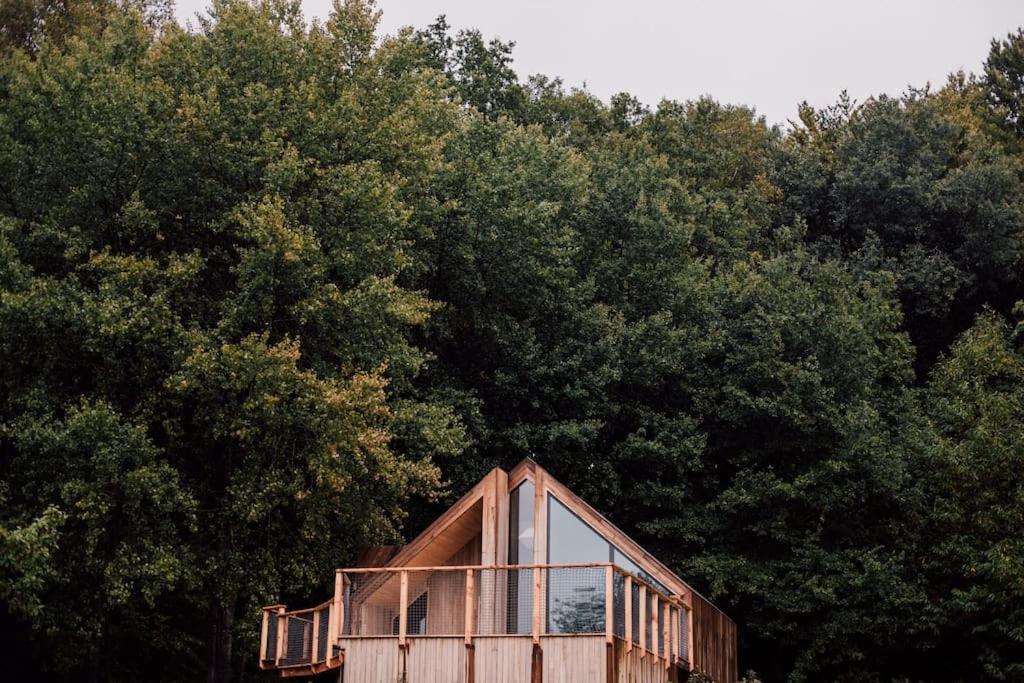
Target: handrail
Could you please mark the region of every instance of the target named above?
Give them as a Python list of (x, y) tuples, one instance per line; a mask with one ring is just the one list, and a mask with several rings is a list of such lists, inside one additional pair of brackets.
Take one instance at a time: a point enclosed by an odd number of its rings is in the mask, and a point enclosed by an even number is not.
[(615, 572), (624, 576), (628, 576), (647, 585), (649, 591), (674, 604), (684, 605), (682, 598), (665, 593), (658, 589), (648, 580), (625, 569), (618, 565), (611, 562), (591, 562), (589, 563), (526, 564), (455, 565), (375, 567), (340, 568), (335, 571), (346, 574), (373, 574), (398, 573), (403, 571), (414, 572), (431, 572), (481, 570), (515, 570), (548, 569), (596, 568), (611, 567)]
[[(524, 571), (533, 573), (534, 577), (527, 590), (533, 595), (526, 617), (532, 612), (534, 643), (541, 635), (562, 634), (566, 631), (551, 631), (552, 595), (557, 595), (551, 570), (605, 569), (598, 591), (605, 598), (601, 631), (578, 631), (603, 636), (610, 648), (618, 637), (629, 651), (638, 646), (643, 657), (652, 656), (667, 667), (680, 660), (684, 646), (690, 658), (689, 644), (680, 641), (691, 633), (691, 609), (685, 597), (669, 595), (655, 587), (650, 581), (611, 562), (588, 563), (460, 565), (340, 568), (336, 571), (335, 592), (331, 598), (312, 607), (288, 610), (283, 604), (264, 607), (259, 659), (261, 668), (291, 670), (301, 667), (317, 672), (341, 665), (343, 638), (395, 636), (400, 648), (406, 648), (409, 636), (428, 635), (416, 631), (409, 633), (410, 621), (411, 574), (464, 573), (465, 577), (461, 622), (459, 633), (446, 634), (464, 638), (468, 646), (474, 637), (491, 635), (490, 627), (483, 626), (484, 609), (503, 609), (483, 606), (487, 588), (474, 585), (475, 572)], [(389, 584), (388, 592), (396, 590), (394, 578), (398, 579), (397, 603), (376, 602), (387, 616), (376, 617), (370, 631), (386, 629), (386, 633), (369, 633), (347, 634), (349, 599), (356, 605), (369, 605), (347, 594), (348, 575), (363, 575), (370, 579), (355, 592), (370, 595)], [(488, 624), (504, 623), (492, 610)], [(639, 598), (636, 611), (633, 604), (634, 590)], [(357, 609), (353, 615), (363, 623)], [(682, 624), (687, 625), (687, 633), (682, 633)], [(490, 594), (487, 605), (496, 597)], [(586, 579), (596, 585), (596, 578)], [(397, 622), (398, 633), (392, 631)]]

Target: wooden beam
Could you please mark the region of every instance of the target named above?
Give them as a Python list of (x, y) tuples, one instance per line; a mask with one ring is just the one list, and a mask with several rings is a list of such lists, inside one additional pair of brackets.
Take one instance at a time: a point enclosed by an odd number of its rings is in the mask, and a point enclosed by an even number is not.
[(632, 601), (632, 576), (626, 575), (624, 578), (624, 591), (625, 595), (624, 608), (624, 619), (626, 647), (626, 652), (631, 652), (633, 648)]
[(312, 664), (318, 661), (319, 645), (319, 626), (322, 610), (316, 610), (313, 612), (312, 633), (310, 655), (310, 660)]
[(671, 628), (669, 604), (666, 602), (662, 602), (662, 631), (663, 651), (665, 662), (665, 668), (668, 669), (671, 662)]
[(673, 647), (672, 651), (673, 657), (673, 664), (678, 663), (680, 654), (680, 640), (679, 623), (682, 613), (681, 608), (675, 607), (670, 613), (672, 616), (672, 639)]
[(471, 569), (466, 570), (465, 588), (464, 629), (464, 641), (466, 646), (472, 646), (472, 636), (474, 632), (475, 600), (475, 571)]
[(399, 645), (404, 648), (406, 644), (407, 631), (408, 603), (408, 571), (400, 571), (400, 578), (399, 619)]
[(534, 645), (539, 645), (539, 639), (541, 632), (541, 616), (542, 602), (541, 598), (542, 576), (542, 569), (536, 566), (533, 570), (533, 590), (532, 613), (532, 627), (531, 629), (532, 641)]
[(327, 657), (328, 660), (334, 656), (334, 650), (342, 633), (344, 620), (343, 622), (344, 603), (343, 599), (344, 585), (344, 574), (340, 571), (336, 571), (335, 578), (334, 594), (329, 614)]
[(282, 606), (278, 608), (277, 616), (278, 620), (277, 633), (276, 654), (275, 655), (275, 666), (279, 666), (283, 654), (285, 633), (287, 625), (287, 619), (285, 615), (285, 607)]
[(691, 672), (694, 668), (695, 657), (694, 646), (694, 613), (692, 608), (687, 610), (687, 630), (688, 648), (687, 652), (688, 668)]
[[(405, 570), (421, 572), (454, 571), (463, 571), (467, 569), (514, 569), (523, 570), (537, 567), (542, 568), (568, 569), (573, 568), (605, 568), (613, 563), (604, 562), (561, 563), (551, 565), (544, 563), (537, 564), (529, 563), (510, 565), (440, 565), (432, 566), (428, 565), (422, 566), (413, 565), (405, 567), (363, 568), (347, 568), (341, 569), (344, 573), (361, 574), (375, 574), (380, 573), (389, 574), (395, 574)], [(669, 599), (669, 596), (662, 594), (651, 586), (649, 590), (660, 595), (665, 599)], [(308, 611), (309, 607), (296, 611), (301, 612)]]
[(269, 626), (270, 610), (265, 607), (262, 611), (261, 635), (260, 640), (259, 659), (261, 663), (268, 659), (266, 650)]
[(649, 609), (651, 641), (650, 648), (655, 660), (658, 658), (658, 640), (659, 636), (658, 619), (658, 611), (659, 605), (657, 596), (652, 595), (649, 599), (653, 603)]
[[(503, 470), (493, 469), (484, 480), (481, 522), (481, 564), (485, 566), (495, 566), (505, 564), (507, 560), (508, 493), (507, 488), (507, 475)], [(498, 633), (505, 622), (505, 592), (507, 588), (495, 572), (492, 581), (482, 580), (480, 588), (480, 602), (490, 608), (485, 612), (490, 622), (483, 625), (489, 633)]]
[(646, 639), (648, 622), (646, 618), (648, 604), (647, 593), (647, 587), (641, 583), (639, 590), (639, 617), (638, 622), (640, 631), (638, 639), (642, 657), (647, 648)]
[(614, 598), (613, 594), (614, 586), (614, 571), (612, 566), (607, 566), (605, 574), (605, 640), (607, 644), (612, 644), (614, 633)]
[(547, 581), (546, 570), (544, 566), (547, 562), (547, 516), (546, 495), (543, 471), (537, 468), (534, 481), (535, 486), (534, 499), (534, 547), (533, 614), (532, 634), (534, 644), (539, 646), (539, 637), (544, 629), (544, 592)]
[(509, 491), (513, 490), (520, 483), (525, 479), (532, 476), (536, 469), (537, 465), (531, 458), (526, 457), (510, 470), (508, 474), (509, 478)]

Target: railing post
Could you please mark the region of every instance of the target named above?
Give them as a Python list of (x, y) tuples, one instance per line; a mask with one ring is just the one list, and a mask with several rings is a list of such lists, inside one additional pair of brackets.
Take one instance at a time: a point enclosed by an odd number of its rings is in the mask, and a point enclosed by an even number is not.
[(285, 616), (285, 606), (278, 607), (277, 616), (278, 621), (277, 630), (277, 639), (275, 651), (275, 666), (279, 666), (283, 654), (287, 624), (287, 619)]
[(681, 614), (680, 607), (678, 606), (670, 610), (671, 620), (672, 652), (672, 661), (674, 665), (679, 661), (679, 619)]
[(269, 625), (270, 613), (268, 609), (264, 608), (262, 612), (260, 645), (259, 650), (259, 657), (260, 663), (268, 659), (267, 654), (267, 642)]
[(641, 657), (644, 653), (647, 648), (646, 637), (648, 630), (649, 623), (646, 618), (648, 602), (646, 585), (641, 584), (639, 588), (639, 616), (638, 623), (640, 631), (639, 636), (639, 646), (641, 650)]
[(605, 640), (607, 644), (613, 644), (614, 622), (614, 598), (613, 594), (614, 586), (614, 571), (613, 566), (610, 564), (606, 566), (605, 579)]
[(694, 612), (691, 606), (691, 608), (687, 610), (687, 632), (688, 648), (687, 653), (688, 669), (692, 671), (694, 668), (695, 657), (694, 648)]
[(464, 607), (464, 642), (467, 647), (472, 645), (473, 624), (475, 613), (474, 607), (475, 603), (475, 593), (474, 570), (467, 568), (466, 573), (465, 606)]
[(670, 616), (669, 603), (666, 601), (662, 601), (662, 636), (665, 661), (665, 668), (668, 669), (671, 661), (671, 648), (670, 625)]
[(338, 604), (339, 611), (337, 621), (336, 633), (339, 641), (345, 635), (346, 623), (348, 623), (348, 629), (351, 635), (355, 635), (352, 631), (355, 614), (348, 614), (345, 602), (345, 593), (350, 590), (350, 580), (347, 575), (342, 574), (342, 582), (341, 595)]
[(321, 610), (315, 608), (313, 612), (311, 645), (310, 654), (310, 660), (311, 664), (316, 662), (318, 658), (319, 648), (319, 625), (321, 617)]
[(651, 601), (652, 603), (650, 611), (650, 627), (651, 639), (650, 648), (655, 660), (658, 660), (658, 642), (659, 634), (657, 613), (658, 615), (659, 602), (656, 594), (651, 594)]
[(334, 596), (329, 609), (328, 642), (325, 657), (328, 661), (334, 657), (334, 649), (340, 636), (342, 625), (340, 618), (343, 609), (342, 604), (343, 576), (341, 570), (336, 570), (335, 577)]
[(541, 609), (542, 601), (541, 592), (543, 580), (541, 567), (535, 567), (533, 571), (533, 595), (532, 618), (532, 641), (535, 645), (540, 643), (539, 639), (541, 632)]
[(632, 576), (626, 574), (624, 584), (624, 623), (625, 629), (626, 651), (631, 652), (633, 648), (632, 605)]
[(408, 572), (404, 570), (400, 572), (400, 587), (399, 610), (399, 645), (404, 648), (406, 644), (407, 628), (408, 584)]

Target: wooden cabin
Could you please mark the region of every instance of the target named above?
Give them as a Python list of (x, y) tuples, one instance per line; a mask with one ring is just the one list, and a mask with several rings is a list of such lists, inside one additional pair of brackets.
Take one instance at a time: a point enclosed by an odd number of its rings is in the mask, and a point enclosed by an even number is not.
[(356, 567), (337, 570), (333, 598), (311, 609), (294, 610), (279, 604), (263, 608), (260, 665), (286, 676), (309, 676), (335, 670), (341, 683), (614, 683), (653, 683), (685, 680), (691, 670), (699, 670), (718, 682), (737, 682), (736, 627), (731, 620), (644, 549), (528, 458), (508, 473), (495, 469), (408, 545), (365, 552)]

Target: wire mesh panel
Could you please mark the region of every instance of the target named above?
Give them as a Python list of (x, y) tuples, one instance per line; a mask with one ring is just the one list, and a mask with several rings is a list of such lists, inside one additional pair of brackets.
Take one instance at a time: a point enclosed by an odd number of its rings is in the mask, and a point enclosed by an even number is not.
[(679, 633), (679, 646), (680, 658), (690, 663), (689, 640), (689, 623), (688, 612), (679, 609), (678, 615), (679, 623), (678, 631)]
[(464, 633), (465, 617), (466, 573), (463, 569), (454, 571), (410, 572), (408, 580), (409, 586), (409, 596), (407, 626), (407, 635), (460, 635)]
[(267, 661), (276, 660), (277, 642), (278, 616), (276, 612), (270, 612), (267, 623), (267, 635), (265, 649), (263, 653), (263, 659)]
[(559, 634), (572, 633), (603, 633), (605, 629), (605, 579), (607, 570), (603, 567), (584, 567), (580, 568), (546, 568), (546, 590), (548, 616), (547, 621), (547, 633)]
[(346, 596), (346, 634), (354, 636), (386, 636), (397, 635), (401, 584), (399, 572), (383, 572), (379, 573), (352, 574), (350, 587)]
[(532, 623), (534, 600), (534, 581), (535, 573), (533, 569), (505, 571), (505, 583), (507, 590), (505, 597), (506, 619), (506, 626), (505, 633), (512, 635), (524, 635), (532, 633)]
[[(606, 600), (611, 599), (612, 634), (626, 638), (626, 600), (631, 602), (631, 634), (634, 643), (644, 642), (647, 649), (665, 656), (668, 646), (664, 633), (669, 616), (661, 612), (671, 602), (649, 590), (644, 591), (642, 581), (634, 576), (627, 594), (625, 574), (613, 570), (610, 596), (605, 595), (609, 566), (547, 566), (536, 569), (532, 567), (408, 569), (378, 572), (352, 572), (342, 595), (345, 614), (341, 634), (355, 636), (398, 636), (401, 628), (402, 573), (405, 573), (405, 637), (480, 635), (529, 635), (533, 630), (534, 612), (538, 607), (541, 634), (585, 634), (604, 633), (606, 628)], [(473, 590), (467, 594), (467, 578), (473, 576)], [(540, 579), (540, 596), (535, 602), (537, 575)], [(472, 602), (467, 611), (466, 596), (471, 595)]]
[(285, 623), (285, 645), (281, 663), (283, 666), (310, 663), (312, 654), (313, 618), (313, 611), (308, 611), (287, 615)]
[(657, 638), (657, 653), (659, 657), (666, 657), (665, 626), (665, 607), (667, 603), (663, 600), (657, 598), (655, 601), (657, 611), (656, 616)]
[(625, 576), (617, 572), (613, 573), (613, 583), (612, 587), (613, 593), (613, 634), (621, 638), (625, 638), (625, 611), (626, 601), (625, 588), (626, 590)]
[(481, 635), (502, 635), (516, 632), (520, 626), (526, 629), (524, 633), (530, 633), (532, 609), (532, 575), (524, 570), (490, 569), (481, 569), (475, 573), (473, 607), (475, 618), (470, 630)]
[[(406, 570), (406, 636), (463, 635), (465, 624), (466, 570), (444, 570), (428, 571)], [(401, 621), (401, 571), (354, 574), (344, 598), (346, 618), (342, 633), (353, 636), (399, 636)]]
[(654, 616), (657, 605), (657, 598), (655, 594), (651, 592), (647, 592), (644, 629), (646, 634), (645, 642), (647, 650), (654, 652), (656, 651), (656, 636), (654, 622)]

